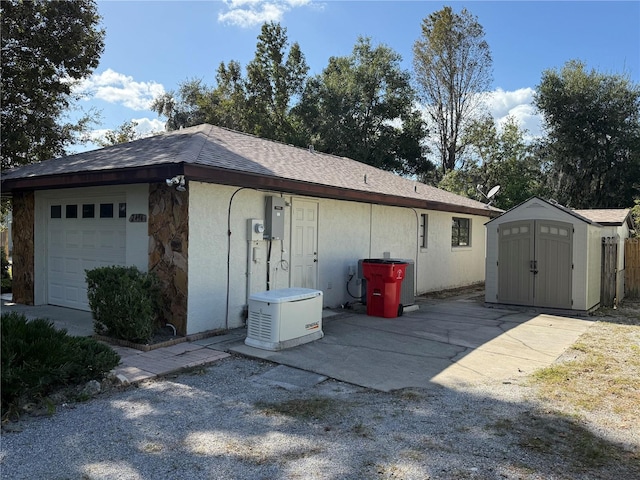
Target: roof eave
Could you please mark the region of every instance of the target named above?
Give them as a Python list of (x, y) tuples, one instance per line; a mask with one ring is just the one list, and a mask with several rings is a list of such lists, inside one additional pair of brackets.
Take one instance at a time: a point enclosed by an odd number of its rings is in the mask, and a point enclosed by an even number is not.
[(492, 217), (500, 214), (500, 212), (489, 208), (477, 208), (415, 198), (349, 189), (289, 179), (273, 176), (268, 176), (206, 166), (190, 164), (184, 164), (184, 174), (187, 179), (211, 183), (273, 191), (324, 198), (402, 207), (423, 209)]
[(169, 163), (150, 166), (38, 176), (2, 180), (2, 195), (6, 196), (15, 191), (40, 190), (109, 185), (162, 182), (177, 175), (184, 175), (189, 180), (201, 181), (207, 183), (216, 183), (225, 185), (334, 199), (393, 206), (422, 209), (491, 217), (497, 216), (502, 212), (489, 208), (477, 208), (423, 199), (349, 189), (277, 177), (187, 163)]
[(182, 174), (183, 168), (181, 163), (169, 163), (158, 165), (117, 169), (78, 172), (50, 175), (2, 179), (2, 192), (3, 196), (15, 191), (72, 188), (94, 186), (124, 184), (149, 183), (163, 181), (176, 175)]

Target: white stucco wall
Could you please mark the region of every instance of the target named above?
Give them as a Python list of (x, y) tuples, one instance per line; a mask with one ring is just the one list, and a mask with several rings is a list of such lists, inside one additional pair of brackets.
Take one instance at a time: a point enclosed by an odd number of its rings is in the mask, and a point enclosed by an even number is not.
[[(47, 229), (49, 214), (47, 207), (52, 201), (70, 199), (81, 203), (86, 200), (117, 198), (122, 199), (127, 203), (127, 219), (133, 213), (142, 213), (148, 216), (148, 184), (139, 184), (135, 185), (123, 185), (99, 187), (90, 187), (35, 191), (34, 259), (34, 303), (38, 305), (47, 303), (48, 276), (47, 271)], [(135, 266), (145, 273), (148, 269), (148, 222), (133, 223), (126, 221), (126, 266)]]
[[(283, 195), (287, 205), (303, 200), (318, 203), (317, 255), (318, 259), (317, 289), (322, 290), (324, 307), (336, 307), (353, 300), (346, 291), (349, 266), (356, 268), (359, 258), (381, 258), (387, 251), (392, 258), (405, 258), (415, 260), (417, 293), (478, 283), (484, 280), (485, 224), (487, 217), (411, 209), (299, 196)], [(248, 294), (266, 290), (267, 241), (249, 242), (247, 223), (250, 218), (264, 219), (266, 196), (281, 194), (189, 181), (189, 265), (188, 333), (244, 326)], [(273, 241), (271, 261), (271, 289), (290, 287), (290, 277), (286, 267), (291, 261), (291, 209), (288, 205), (285, 209), (285, 238), (281, 241)], [(470, 218), (472, 233), (471, 247), (451, 248), (451, 220), (453, 216)], [(428, 248), (418, 249), (420, 213), (429, 214)], [(350, 285), (351, 292), (357, 295), (359, 290), (354, 279)], [(231, 236), (227, 236), (229, 217)], [(254, 262), (254, 247), (259, 260)], [(227, 257), (231, 268), (227, 274)]]
[(573, 264), (572, 289), (573, 309), (584, 311), (594, 307), (599, 303), (600, 291), (600, 283), (601, 253), (600, 249), (601, 227), (589, 224), (553, 206), (540, 201), (534, 198), (513, 209), (506, 212), (486, 225), (487, 239), (485, 301), (489, 303), (496, 303), (498, 291), (498, 234), (497, 230), (502, 224), (515, 221), (532, 220), (549, 220), (573, 224), (574, 229), (573, 236), (572, 259)]

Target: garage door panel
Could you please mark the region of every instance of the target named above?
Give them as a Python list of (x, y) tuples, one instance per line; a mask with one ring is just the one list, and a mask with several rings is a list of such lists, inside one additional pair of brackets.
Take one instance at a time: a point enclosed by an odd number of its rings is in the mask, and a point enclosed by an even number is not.
[(96, 244), (96, 232), (92, 230), (93, 231), (83, 231), (82, 234), (82, 242), (83, 248), (95, 248)]
[(78, 230), (67, 230), (65, 233), (65, 248), (70, 248), (74, 249), (80, 247), (81, 235)]
[(50, 257), (49, 260), (49, 271), (55, 274), (62, 274), (64, 271), (64, 258), (62, 257)]
[[(47, 244), (47, 295), (49, 304), (57, 305), (85, 310), (89, 310), (87, 295), (86, 271), (105, 266), (126, 265), (126, 218), (49, 218)], [(83, 205), (92, 203), (96, 206), (95, 211), (99, 211), (98, 207), (102, 203), (124, 204), (125, 200), (121, 198), (101, 199), (59, 199), (49, 205)]]

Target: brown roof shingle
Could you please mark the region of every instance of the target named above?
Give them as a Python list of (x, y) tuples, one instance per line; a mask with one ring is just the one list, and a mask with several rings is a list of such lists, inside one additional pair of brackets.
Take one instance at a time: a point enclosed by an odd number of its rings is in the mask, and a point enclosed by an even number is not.
[(577, 213), (603, 226), (622, 226), (624, 223), (629, 221), (630, 215), (630, 209), (581, 209), (579, 210), (573, 210)]
[[(455, 211), (455, 207), (476, 210), (489, 216), (497, 214), (501, 210), (486, 207), (483, 203), (384, 171), (360, 162), (343, 157), (339, 157), (260, 138), (255, 136), (207, 124), (195, 126), (97, 150), (80, 153), (14, 169), (2, 176), (3, 188), (29, 184), (20, 181), (46, 176), (51, 176), (116, 171), (164, 165), (188, 165), (212, 169), (212, 171), (227, 171), (327, 187), (339, 190), (406, 198), (415, 201), (435, 202), (447, 206), (446, 210)], [(212, 174), (209, 181), (215, 182), (217, 176)]]

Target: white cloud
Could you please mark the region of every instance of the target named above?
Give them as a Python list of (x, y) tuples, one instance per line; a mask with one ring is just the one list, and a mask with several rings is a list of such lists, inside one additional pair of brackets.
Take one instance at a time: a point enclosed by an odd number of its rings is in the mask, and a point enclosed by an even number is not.
[(284, 14), (294, 8), (304, 6), (309, 4), (311, 0), (226, 0), (225, 2), (228, 11), (218, 14), (218, 20), (219, 22), (237, 26), (247, 28), (267, 22), (280, 22)]
[(486, 103), (490, 113), (497, 122), (499, 126), (503, 124), (509, 116), (513, 117), (518, 123), (521, 128), (527, 131), (525, 138), (531, 139), (542, 136), (542, 119), (540, 115), (536, 113), (535, 108), (532, 103), (535, 90), (531, 88), (523, 88), (513, 91), (506, 91), (498, 89), (487, 94)]
[(134, 81), (133, 77), (116, 72), (111, 69), (108, 69), (99, 74), (94, 74), (82, 81), (74, 88), (74, 92), (86, 99), (100, 99), (110, 103), (117, 103), (134, 110), (148, 110), (153, 99), (165, 92), (163, 85), (156, 82), (138, 82)]
[(166, 123), (157, 118), (152, 119), (146, 118), (138, 118), (136, 119), (131, 119), (138, 124), (135, 129), (138, 134), (142, 137), (148, 136), (160, 132), (164, 132)]
[[(141, 138), (147, 137), (165, 131), (165, 122), (157, 118), (134, 118), (130, 120), (137, 123), (135, 130), (136, 134)], [(73, 149), (73, 153), (100, 148), (99, 141), (104, 140), (107, 133), (118, 128), (121, 125), (117, 125), (112, 129), (97, 129), (93, 130), (87, 134), (87, 144)]]

